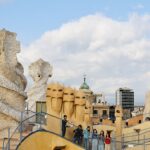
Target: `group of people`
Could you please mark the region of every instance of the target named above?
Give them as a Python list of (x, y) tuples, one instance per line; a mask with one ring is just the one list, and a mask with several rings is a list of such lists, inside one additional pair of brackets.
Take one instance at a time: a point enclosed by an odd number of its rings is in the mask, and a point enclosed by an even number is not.
[[(103, 129), (99, 134), (98, 134), (96, 129), (93, 129), (92, 136), (88, 136), (90, 137), (87, 139), (85, 139), (89, 141), (89, 145), (84, 145), (86, 150), (91, 150), (89, 149), (94, 150), (110, 150), (111, 138), (109, 133), (107, 133), (105, 137)], [(90, 145), (91, 143), (91, 147), (90, 149)], [(86, 127), (88, 128), (90, 127)], [(87, 130), (89, 129), (85, 129)]]
[[(73, 141), (75, 143), (76, 143), (80, 145), (84, 144), (85, 149), (88, 150), (110, 150), (111, 138), (109, 133), (108, 132), (105, 137), (104, 132), (105, 131), (102, 131), (98, 134), (96, 129), (93, 129), (93, 132), (91, 132), (90, 127), (89, 125), (85, 130), (82, 129), (82, 125), (78, 125), (78, 127), (72, 132), (74, 132)], [(67, 117), (68, 116), (64, 115), (64, 119), (62, 121), (62, 136), (64, 137), (66, 132), (67, 122)]]

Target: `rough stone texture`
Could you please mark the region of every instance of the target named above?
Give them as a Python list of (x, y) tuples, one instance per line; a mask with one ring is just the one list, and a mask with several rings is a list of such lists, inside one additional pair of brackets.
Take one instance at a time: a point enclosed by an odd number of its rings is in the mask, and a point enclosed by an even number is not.
[(71, 139), (73, 138), (73, 131), (76, 127), (72, 125), (74, 125), (78, 126), (80, 123), (84, 129), (85, 128), (92, 123), (91, 120), (90, 116), (92, 112), (91, 110), (92, 106), (92, 104), (88, 100), (90, 99), (86, 99), (86, 94), (81, 90), (76, 90), (70, 87), (66, 87), (61, 84), (57, 83), (50, 83), (47, 88), (47, 99), (46, 103), (47, 107), (47, 113), (51, 115), (47, 115), (47, 124), (46, 128), (51, 131), (56, 133), (59, 134), (61, 133), (61, 122), (59, 118), (63, 118), (63, 115), (67, 115), (67, 118), (69, 122), (68, 124), (70, 127), (71, 128), (67, 128), (66, 134), (66, 138)]
[[(26, 83), (27, 83), (25, 76), (23, 75), (24, 71), (22, 65), (18, 62), (17, 57), (17, 53), (21, 52), (20, 51), (20, 44), (16, 39), (16, 34), (12, 32), (7, 31), (4, 29), (0, 31), (0, 121), (2, 124), (0, 125), (0, 129), (12, 126), (12, 124), (16, 125), (20, 120), (20, 114), (24, 109), (24, 103), (26, 98), (26, 94), (24, 91), (26, 87)], [(6, 118), (4, 119), (1, 118)]]
[(76, 90), (70, 87), (66, 87), (58, 83), (52, 83), (48, 85), (47, 90), (47, 102), (46, 100), (47, 108), (47, 113), (57, 117), (62, 117), (64, 114), (67, 115), (69, 120), (75, 124), (77, 124), (78, 126), (79, 123), (83, 125), (85, 124), (87, 126), (89, 123), (90, 125), (90, 117), (92, 105), (90, 101), (86, 98), (86, 93), (85, 93), (80, 89), (81, 90)]
[(32, 78), (34, 82), (34, 84), (32, 88), (27, 92), (28, 97), (27, 101), (28, 105), (28, 109), (35, 112), (36, 110), (36, 101), (46, 101), (46, 94), (47, 84), (48, 78), (52, 76), (52, 66), (47, 62), (41, 59), (38, 60), (30, 65), (29, 68), (29, 73)]
[(146, 93), (145, 106), (145, 108), (143, 114), (143, 120), (145, 121), (146, 120), (150, 120), (150, 91)]

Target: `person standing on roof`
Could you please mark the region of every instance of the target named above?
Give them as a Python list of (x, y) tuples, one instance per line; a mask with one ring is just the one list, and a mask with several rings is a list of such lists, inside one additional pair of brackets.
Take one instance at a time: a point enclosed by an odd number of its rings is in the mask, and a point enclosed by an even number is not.
[(64, 118), (62, 120), (62, 137), (65, 137), (67, 124), (68, 120), (67, 122), (67, 115), (64, 115)]
[(73, 131), (74, 133), (73, 142), (79, 144), (81, 144), (82, 143), (83, 133), (82, 125), (78, 125), (78, 128)]
[(83, 132), (84, 142), (84, 146), (86, 150), (89, 150), (89, 142), (90, 130), (90, 126), (88, 126)]

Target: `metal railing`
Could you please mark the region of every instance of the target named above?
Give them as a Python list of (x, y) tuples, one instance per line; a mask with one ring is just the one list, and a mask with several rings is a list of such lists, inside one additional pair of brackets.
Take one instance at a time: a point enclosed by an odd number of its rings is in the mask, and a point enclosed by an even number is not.
[[(61, 136), (62, 135), (61, 130), (61, 125), (62, 119), (44, 112), (38, 112), (38, 113), (31, 111), (27, 110), (27, 111), (21, 113), (21, 120), (19, 124), (15, 130), (11, 133), (9, 129), (8, 134), (8, 138), (4, 138), (3, 141), (3, 145), (2, 150), (10, 150), (10, 148), (11, 148), (15, 149), (20, 142), (24, 139), (24, 137), (30, 134), (35, 131), (42, 130), (40, 129), (45, 129), (47, 125), (46, 125), (48, 120), (50, 121), (53, 126), (53, 123), (52, 123), (54, 120), (58, 122), (59, 123), (55, 124), (55, 128), (50, 128), (50, 130), (47, 130), (58, 135), (59, 136)], [(74, 129), (78, 127), (73, 124), (71, 124)], [(72, 142), (72, 139), (70, 139), (64, 138), (66, 139)], [(58, 129), (57, 131), (54, 129)], [(81, 144), (80, 146), (82, 146)]]
[[(38, 112), (38, 113), (28, 110), (21, 113), (21, 120), (19, 124), (15, 130), (11, 133), (10, 130), (10, 128), (8, 128), (8, 137), (3, 139), (2, 145), (2, 150), (10, 150), (10, 148), (14, 148), (15, 149), (20, 142), (24, 139), (24, 137), (28, 135), (36, 130), (44, 129), (47, 122), (47, 120), (56, 120), (61, 123), (56, 124), (55, 125), (59, 132), (56, 132), (55, 129), (53, 129), (51, 128), (50, 132), (52, 132), (60, 136), (61, 136), (61, 124), (62, 119), (52, 115), (48, 114), (44, 112)], [(148, 129), (143, 129), (139, 134), (135, 132), (130, 133), (125, 135), (120, 136), (120, 140), (116, 140), (119, 138), (117, 137), (112, 137), (111, 140), (111, 146), (113, 150), (116, 150), (117, 145), (119, 145), (120, 144), (123, 150), (124, 150), (129, 147), (141, 146), (143, 150), (148, 150), (146, 149), (149, 145), (150, 147), (150, 128), (146, 128)], [(93, 140), (90, 136), (89, 138), (89, 145), (92, 145), (92, 140)], [(84, 144), (84, 140), (81, 145), (79, 146), (83, 146)], [(73, 127), (73, 128), (77, 128), (74, 124)], [(68, 139), (68, 140), (72, 142), (72, 139)], [(98, 137), (97, 140), (98, 142)]]

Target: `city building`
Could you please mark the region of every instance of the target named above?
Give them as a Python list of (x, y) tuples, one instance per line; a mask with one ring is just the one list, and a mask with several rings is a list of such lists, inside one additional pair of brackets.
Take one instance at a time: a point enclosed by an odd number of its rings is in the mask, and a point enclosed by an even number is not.
[(123, 110), (123, 118), (126, 119), (127, 119), (131, 117), (131, 113), (134, 109), (134, 91), (132, 89), (126, 88), (119, 88), (116, 92), (116, 105), (118, 105), (122, 106)]
[(139, 116), (137, 115), (142, 115), (144, 112), (144, 106), (135, 106), (133, 111), (132, 112), (132, 117)]
[(106, 104), (107, 102), (106, 103), (104, 94), (100, 93), (99, 94), (95, 94), (95, 103), (99, 103)]
[(132, 89), (126, 88), (119, 88), (116, 92), (116, 105), (121, 105), (123, 109), (130, 109), (132, 112), (134, 109), (134, 91)]
[(92, 105), (93, 109), (92, 120), (94, 124), (97, 124), (103, 121), (103, 119), (105, 119), (109, 118), (109, 106), (105, 103), (93, 103)]

